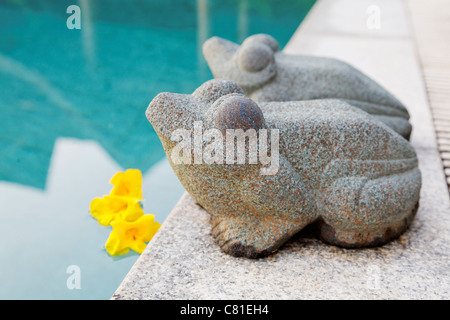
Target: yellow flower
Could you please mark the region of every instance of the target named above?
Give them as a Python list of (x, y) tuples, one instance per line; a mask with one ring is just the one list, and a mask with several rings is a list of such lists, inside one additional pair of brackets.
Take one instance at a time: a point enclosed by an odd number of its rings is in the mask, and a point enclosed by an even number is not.
[(132, 198), (112, 195), (109, 195), (102, 198), (96, 198), (91, 201), (90, 206), (90, 211), (92, 216), (97, 219), (98, 223), (104, 226), (108, 226), (114, 221), (118, 219), (129, 221), (133, 221), (139, 218), (144, 215), (144, 213), (141, 204), (138, 200)]
[(142, 193), (141, 189), (142, 185), (142, 175), (139, 169), (129, 169), (124, 172), (119, 172), (114, 175), (110, 181), (114, 186), (109, 195), (92, 200), (90, 206), (90, 211), (93, 217), (96, 218), (101, 225), (107, 226), (116, 219), (122, 219), (128, 221), (133, 221), (141, 217), (144, 213), (140, 202), (142, 197)]
[(141, 254), (146, 247), (146, 243), (150, 241), (161, 225), (154, 220), (154, 215), (144, 215), (143, 209), (141, 203), (142, 193), (141, 189), (142, 185), (142, 176), (140, 171), (135, 169), (129, 169), (124, 172), (117, 172), (110, 181), (114, 186), (109, 195), (99, 198), (93, 199), (90, 204), (90, 211), (93, 217), (97, 219), (99, 224), (106, 226), (111, 225), (113, 229), (105, 245), (107, 252), (111, 255), (122, 255), (127, 253), (131, 249)]
[(110, 195), (129, 197), (141, 200), (142, 196), (142, 189), (141, 191), (142, 183), (142, 175), (140, 170), (134, 169), (128, 169), (124, 172), (119, 172), (114, 175), (110, 182), (110, 183), (114, 185), (113, 189), (111, 190)]
[(154, 221), (154, 215), (143, 215), (138, 220), (131, 222), (120, 220), (116, 220), (111, 223), (113, 229), (105, 245), (107, 252), (111, 255), (122, 255), (128, 253), (130, 248), (140, 254), (143, 252), (147, 244), (158, 230), (161, 225), (158, 222)]

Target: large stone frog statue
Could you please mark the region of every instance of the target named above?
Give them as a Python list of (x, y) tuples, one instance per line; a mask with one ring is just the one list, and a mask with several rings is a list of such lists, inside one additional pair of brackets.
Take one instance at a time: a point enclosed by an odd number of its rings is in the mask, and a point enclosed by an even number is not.
[(214, 77), (228, 79), (238, 83), (248, 97), (257, 102), (266, 101), (288, 101), (322, 99), (334, 98), (343, 100), (371, 114), (392, 128), (405, 138), (409, 139), (411, 128), (408, 111), (395, 97), (373, 80), (349, 64), (333, 58), (285, 54), (279, 50), (279, 46), (276, 40), (267, 34), (257, 34), (249, 37), (240, 45), (218, 37), (212, 37), (203, 44), (203, 52), (206, 60)]
[[(418, 207), (421, 184), (421, 177), (415, 152), (409, 143), (392, 129), (365, 112), (341, 100), (331, 99), (319, 99), (307, 101), (273, 102), (255, 102), (246, 96), (236, 82), (220, 79), (213, 79), (203, 84), (192, 94), (159, 93), (149, 104), (146, 115), (159, 137), (174, 171), (185, 188), (198, 203), (211, 214), (212, 234), (223, 251), (231, 255), (252, 258), (270, 255), (295, 234), (309, 225), (316, 228), (319, 238), (328, 243), (349, 248), (354, 248), (381, 245), (399, 236), (410, 224)], [(222, 161), (230, 151), (238, 153), (236, 145), (221, 142), (221, 137), (225, 137), (235, 129), (240, 129), (244, 132), (256, 132), (260, 138), (265, 136), (267, 155), (278, 161), (276, 170), (262, 172), (274, 163), (259, 161), (251, 163), (250, 134), (246, 137), (249, 146), (244, 149), (246, 162), (239, 164), (235, 158), (230, 162)], [(191, 153), (184, 153), (192, 146), (202, 147)], [(184, 161), (177, 160), (173, 152), (183, 154)], [(192, 132), (181, 139), (180, 132)], [(263, 143), (257, 145), (260, 156)]]

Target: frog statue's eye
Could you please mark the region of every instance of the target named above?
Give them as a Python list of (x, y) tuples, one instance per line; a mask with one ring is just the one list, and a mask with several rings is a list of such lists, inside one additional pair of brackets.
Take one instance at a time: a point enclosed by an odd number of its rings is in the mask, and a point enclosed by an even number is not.
[(222, 97), (212, 104), (206, 114), (207, 118), (213, 127), (223, 131), (227, 129), (241, 129), (245, 131), (249, 129), (253, 129), (258, 130), (266, 127), (263, 113), (257, 104), (249, 98), (241, 94), (233, 93)]
[(229, 94), (234, 93), (243, 94), (242, 90), (238, 84), (232, 81), (225, 79), (211, 79), (203, 84), (198, 88), (194, 91), (193, 96), (203, 101), (208, 103), (212, 103), (221, 97)]
[(274, 53), (279, 51), (279, 46), (276, 40), (272, 37), (268, 35), (264, 34), (257, 34), (247, 38), (242, 44), (238, 50), (236, 54), (237, 62), (241, 70), (244, 70), (250, 72), (258, 72), (264, 69), (273, 62), (274, 58)]
[(258, 72), (266, 68), (269, 64), (273, 62), (274, 57), (274, 53), (270, 47), (264, 44), (260, 43), (252, 43), (248, 44), (244, 44), (238, 49), (237, 53), (237, 62), (241, 70), (243, 70), (254, 73), (254, 72)]
[(278, 42), (271, 36), (267, 34), (255, 34), (245, 39), (245, 41), (241, 44), (244, 46), (252, 44), (263, 44), (269, 47), (274, 53), (280, 50)]

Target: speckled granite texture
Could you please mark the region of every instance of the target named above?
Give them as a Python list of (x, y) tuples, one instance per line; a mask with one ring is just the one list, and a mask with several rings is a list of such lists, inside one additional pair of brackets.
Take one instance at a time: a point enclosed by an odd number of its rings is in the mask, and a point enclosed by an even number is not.
[[(243, 91), (231, 80), (214, 79), (206, 82), (192, 94), (162, 93), (155, 97), (145, 113), (161, 140), (172, 168), (189, 194), (213, 216), (211, 232), (218, 244), (227, 254), (252, 258), (273, 254), (288, 239), (306, 227), (314, 228), (323, 241), (348, 248), (378, 246), (398, 237), (408, 227), (418, 209), (421, 181), (416, 155), (410, 143), (389, 127), (369, 114), (339, 99), (316, 99), (307, 101), (261, 102), (256, 103), (241, 93)], [(239, 144), (229, 138), (228, 129), (254, 133), (254, 164), (250, 162), (251, 146), (240, 148), (245, 162), (238, 164), (234, 157), (226, 157), (231, 149), (235, 155)], [(262, 136), (269, 140), (267, 136), (270, 130), (271, 149), (274, 149), (273, 131), (277, 130), (276, 150), (270, 150), (273, 157), (277, 153), (276, 163), (268, 165), (257, 162)], [(184, 163), (172, 157), (182, 143), (191, 146), (191, 138), (202, 148), (188, 148)], [(188, 144), (183, 141), (176, 143), (172, 139), (177, 129), (184, 129), (187, 134)], [(214, 130), (221, 148), (202, 137), (208, 130)], [(209, 164), (209, 159), (204, 157), (208, 146), (215, 147), (215, 161)], [(230, 149), (228, 142), (233, 141)]]
[[(210, 235), (210, 215), (196, 205), (189, 195), (184, 195), (115, 293), (112, 299), (450, 299), (450, 204), (429, 110), (406, 11), (401, 0), (319, 0), (285, 49), (286, 53), (324, 56), (331, 54), (337, 58), (351, 63), (389, 90), (407, 106), (414, 129), (411, 138), (411, 143), (416, 151), (423, 179), (420, 206), (415, 219), (408, 230), (398, 239), (378, 248), (362, 249), (345, 249), (329, 245), (309, 237), (292, 239), (281, 248), (276, 255), (259, 259), (234, 258), (222, 252)], [(382, 12), (380, 29), (367, 29), (367, 8), (372, 5), (379, 6)]]

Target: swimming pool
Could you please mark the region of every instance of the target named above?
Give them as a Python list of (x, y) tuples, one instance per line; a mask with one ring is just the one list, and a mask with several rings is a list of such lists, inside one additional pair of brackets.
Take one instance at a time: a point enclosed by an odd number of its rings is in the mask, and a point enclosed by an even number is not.
[[(261, 1), (245, 0), (223, 1), (201, 0), (140, 1), (100, 0), (60, 1), (0, 0), (0, 285), (0, 299), (109, 299), (139, 255), (132, 253), (120, 258), (111, 258), (103, 247), (111, 229), (96, 224), (89, 214), (89, 204), (92, 199), (107, 194), (111, 188), (109, 180), (116, 172), (131, 168), (141, 169), (144, 178), (143, 185), (144, 211), (155, 215), (157, 221), (162, 222), (184, 191), (168, 165), (160, 142), (144, 115), (147, 104), (160, 92), (192, 93), (200, 84), (212, 77), (202, 56), (200, 46), (208, 38), (215, 35), (238, 42), (253, 33), (270, 33), (284, 46), (312, 5), (314, 0)], [(81, 29), (68, 29), (66, 23), (69, 15), (65, 10), (73, 3), (81, 8)], [(74, 266), (78, 271), (80, 287), (71, 287), (69, 282)]]

